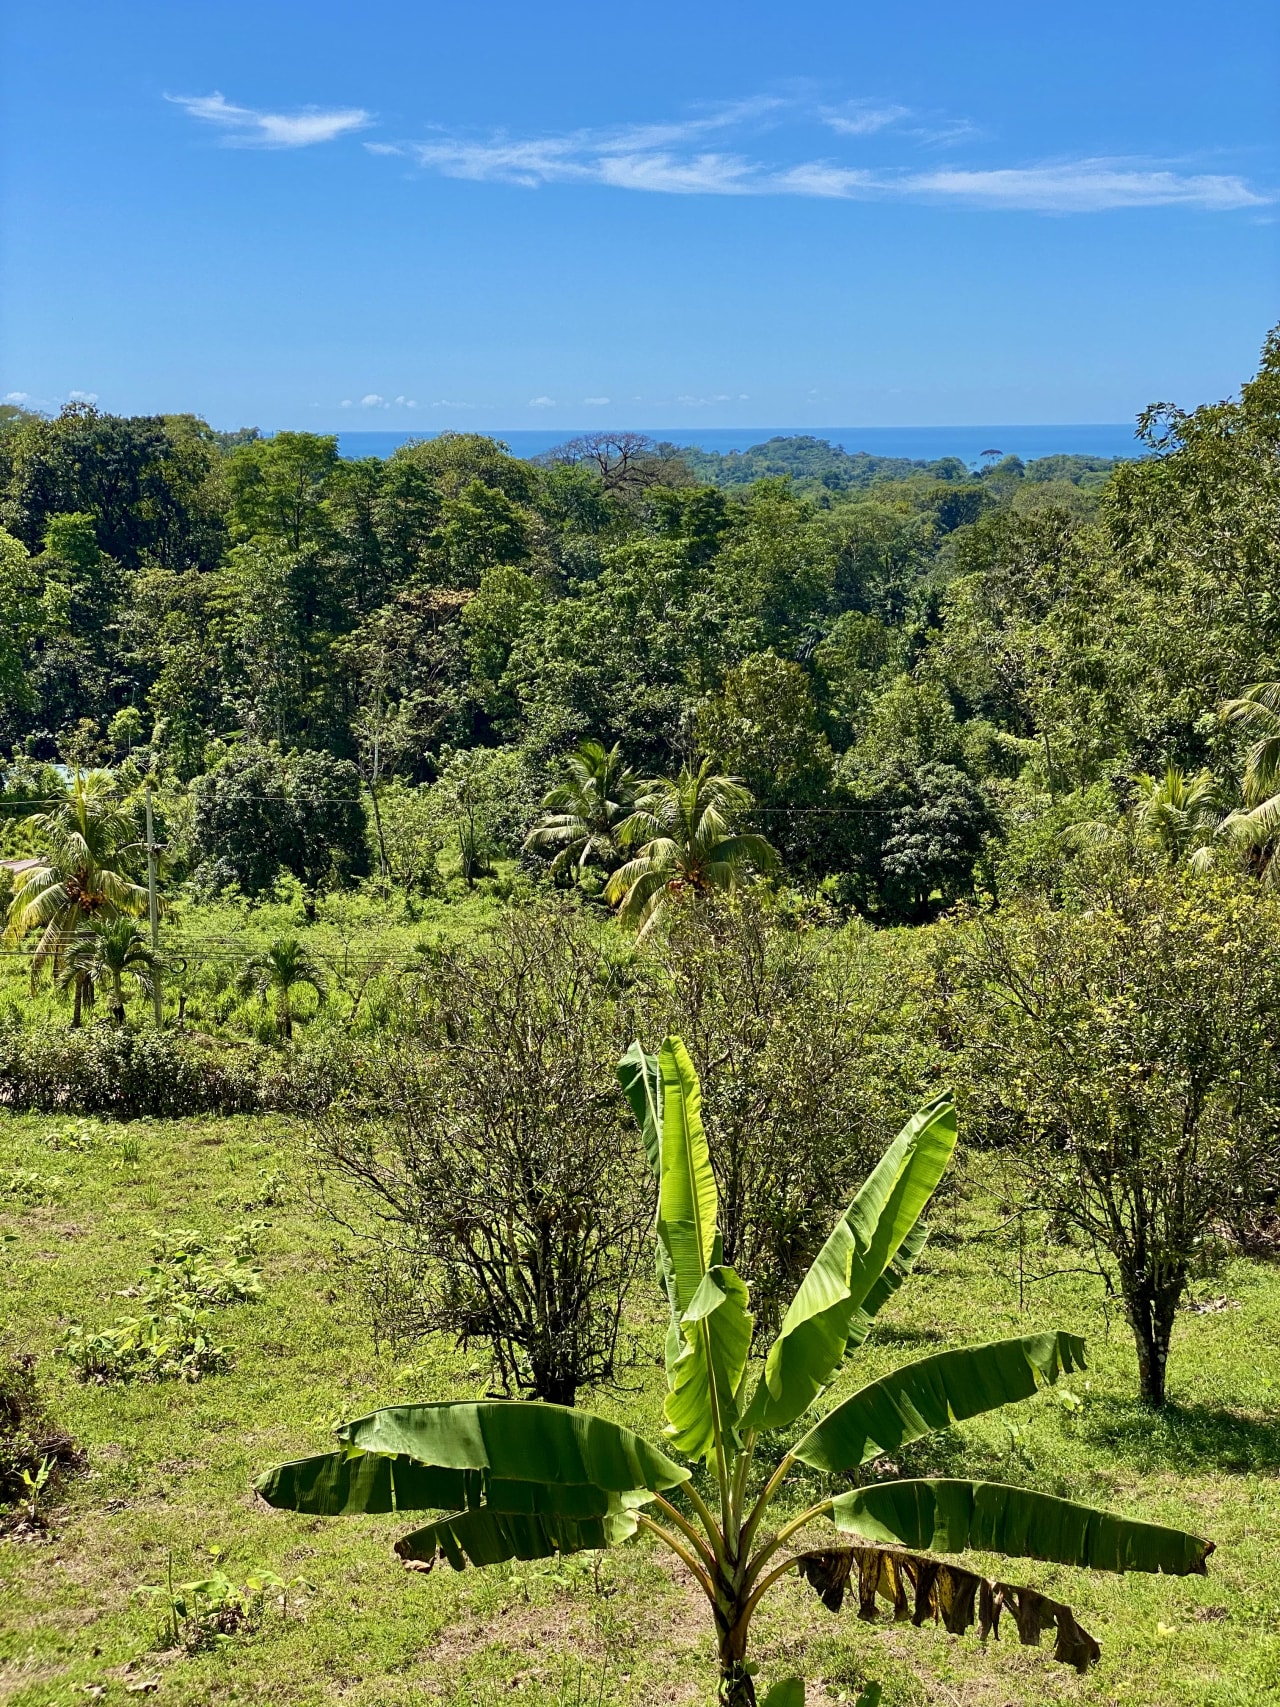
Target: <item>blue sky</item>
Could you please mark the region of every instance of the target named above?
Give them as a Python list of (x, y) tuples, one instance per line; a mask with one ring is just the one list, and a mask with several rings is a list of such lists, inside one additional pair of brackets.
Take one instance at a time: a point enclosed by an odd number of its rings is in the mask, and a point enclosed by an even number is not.
[(0, 391), (48, 409), (79, 393), (124, 412), (196, 409), (220, 426), (372, 429), (1122, 421), (1155, 398), (1191, 403), (1235, 390), (1280, 310), (1280, 7), (1262, 0), (1012, 8), (831, 0), (602, 6), (383, 0), (220, 0), (218, 5), (49, 0), (7, 8), (0, 50), (3, 145)]

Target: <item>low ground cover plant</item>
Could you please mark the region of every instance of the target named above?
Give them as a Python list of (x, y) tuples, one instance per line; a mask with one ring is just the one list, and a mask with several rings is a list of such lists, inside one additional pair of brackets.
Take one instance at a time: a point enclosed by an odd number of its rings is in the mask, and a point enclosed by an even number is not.
[(144, 1585), (136, 1594), (164, 1606), (164, 1620), (158, 1636), (163, 1647), (193, 1654), (224, 1646), (238, 1637), (255, 1633), (261, 1626), (270, 1601), (277, 1596), (283, 1612), (287, 1607), (288, 1584), (278, 1574), (263, 1566), (256, 1567), (239, 1583), (217, 1565), (222, 1550), (212, 1549), (216, 1567), (205, 1577), (175, 1584), (172, 1579), (172, 1557), (165, 1585)]
[[(871, 1481), (829, 1493), (770, 1531), (768, 1509), (796, 1466), (838, 1479), (936, 1431), (1031, 1395), (1084, 1364), (1083, 1341), (1059, 1330), (933, 1354), (854, 1391), (781, 1451), (776, 1436), (809, 1413), (871, 1331), (877, 1312), (908, 1278), (926, 1240), (922, 1216), (948, 1165), (956, 1142), (955, 1112), (947, 1094), (924, 1105), (885, 1152), (805, 1275), (754, 1383), (747, 1285), (722, 1259), (717, 1192), (701, 1118), (699, 1081), (681, 1041), (668, 1036), (655, 1058), (633, 1044), (619, 1068), (658, 1185), (657, 1272), (668, 1306), (664, 1447), (706, 1468), (696, 1473), (629, 1430), (600, 1417), (547, 1403), (471, 1402), (393, 1406), (339, 1426), (340, 1449), (271, 1469), (255, 1485), (270, 1505), (323, 1515), (436, 1510), (451, 1513), (403, 1536), (395, 1548), (407, 1567), (429, 1571), (443, 1558), (456, 1569), (610, 1547), (644, 1530), (682, 1559), (708, 1600), (717, 1633), (721, 1707), (752, 1707), (757, 1698), (748, 1645), (752, 1617), (771, 1584), (795, 1570), (836, 1610), (852, 1585), (864, 1617), (884, 1598), (899, 1615), (994, 1634), (1007, 1611), (1025, 1643), (1054, 1628), (1056, 1656), (1084, 1671), (1099, 1655), (1098, 1644), (1064, 1603), (936, 1557), (975, 1549), (1099, 1570), (1204, 1574), (1212, 1543), (1185, 1532), (1120, 1516), (1022, 1487), (952, 1477)], [(806, 1549), (792, 1539), (824, 1519), (842, 1539)], [(786, 1678), (769, 1692), (770, 1707), (803, 1701), (803, 1684)]]
[(152, 1262), (137, 1284), (124, 1295), (139, 1297), (145, 1308), (139, 1313), (118, 1318), (112, 1326), (93, 1333), (77, 1322), (68, 1327), (59, 1348), (81, 1381), (103, 1385), (136, 1381), (197, 1381), (232, 1368), (231, 1351), (213, 1335), (211, 1309), (257, 1301), (264, 1295), (260, 1270), (252, 1263), (267, 1225), (257, 1220), (238, 1223), (221, 1241), (227, 1255), (217, 1261), (214, 1244), (195, 1229), (180, 1228), (166, 1232), (152, 1231)]

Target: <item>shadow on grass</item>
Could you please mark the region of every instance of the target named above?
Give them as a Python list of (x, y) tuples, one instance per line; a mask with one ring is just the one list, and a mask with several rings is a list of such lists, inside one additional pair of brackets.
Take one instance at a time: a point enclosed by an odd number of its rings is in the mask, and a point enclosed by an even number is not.
[(1133, 1402), (1099, 1398), (1091, 1403), (1081, 1421), (1080, 1432), (1092, 1445), (1103, 1447), (1139, 1468), (1206, 1469), (1242, 1473), (1271, 1471), (1280, 1468), (1280, 1418), (1259, 1418), (1205, 1405), (1183, 1405), (1170, 1401), (1158, 1413)]

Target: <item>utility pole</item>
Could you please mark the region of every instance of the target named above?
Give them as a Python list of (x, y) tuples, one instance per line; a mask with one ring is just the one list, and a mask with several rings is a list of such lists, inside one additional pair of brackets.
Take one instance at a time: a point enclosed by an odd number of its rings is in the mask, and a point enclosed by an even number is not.
[(157, 887), (156, 843), (154, 837), (152, 795), (152, 783), (147, 781), (145, 791), (145, 809), (148, 899), (151, 947), (157, 958), (153, 970), (153, 1002), (155, 1023), (158, 1030), (162, 1025), (162, 993), (158, 958), (159, 936), (159, 921)]

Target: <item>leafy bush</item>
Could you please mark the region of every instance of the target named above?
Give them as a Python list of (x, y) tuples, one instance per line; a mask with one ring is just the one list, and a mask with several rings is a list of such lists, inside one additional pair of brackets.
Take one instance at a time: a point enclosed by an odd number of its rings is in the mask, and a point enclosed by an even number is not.
[(0, 1175), (0, 1198), (12, 1199), (29, 1206), (48, 1206), (59, 1200), (64, 1182), (60, 1175), (45, 1176), (36, 1171), (24, 1169), (14, 1169)]
[(171, 1579), (164, 1585), (145, 1585), (137, 1594), (165, 1602), (165, 1620), (159, 1637), (167, 1648), (183, 1648), (189, 1655), (222, 1646), (238, 1635), (251, 1634), (260, 1627), (269, 1595), (278, 1592), (282, 1598), (288, 1593), (285, 1581), (269, 1569), (259, 1566), (239, 1585), (218, 1567), (208, 1577), (174, 1585)]
[(208, 1330), (210, 1308), (258, 1301), (263, 1293), (260, 1271), (251, 1264), (267, 1225), (259, 1221), (239, 1222), (221, 1241), (229, 1254), (219, 1263), (210, 1240), (190, 1227), (152, 1233), (152, 1263), (131, 1295), (140, 1296), (146, 1308), (143, 1315), (118, 1318), (114, 1325), (93, 1335), (76, 1323), (67, 1330), (60, 1349), (82, 1381), (103, 1384), (176, 1379), (191, 1382), (232, 1367), (228, 1348), (213, 1341)]
[(167, 1234), (153, 1233), (153, 1259), (144, 1288), (144, 1301), (155, 1310), (175, 1300), (209, 1306), (222, 1306), (259, 1300), (263, 1293), (260, 1271), (248, 1260), (255, 1254), (262, 1223), (243, 1223), (222, 1241), (230, 1249), (226, 1261), (215, 1261), (209, 1243), (193, 1229), (181, 1229)]
[(171, 1034), (113, 1027), (83, 1030), (0, 1028), (0, 1107), (55, 1112), (175, 1117), (202, 1113), (251, 1113), (264, 1107), (295, 1108), (311, 1101), (305, 1075), (293, 1072), (267, 1049), (216, 1051)]
[(88, 1334), (81, 1324), (73, 1324), (67, 1331), (58, 1352), (68, 1360), (80, 1381), (102, 1385), (141, 1381), (181, 1380), (192, 1384), (209, 1374), (221, 1373), (232, 1367), (228, 1349), (209, 1338), (207, 1311), (174, 1300), (166, 1312), (121, 1318), (110, 1328)]

